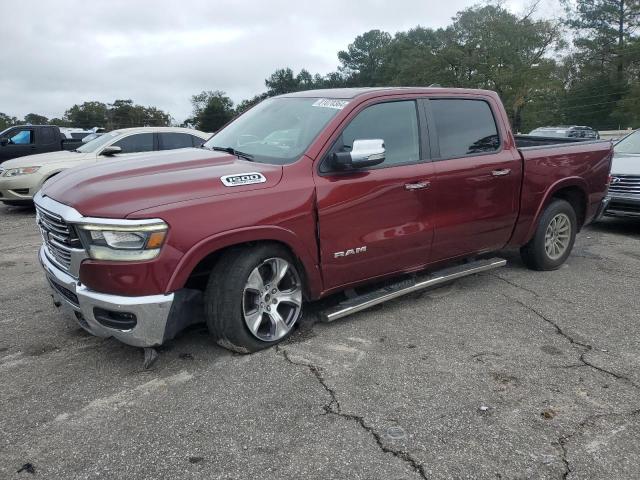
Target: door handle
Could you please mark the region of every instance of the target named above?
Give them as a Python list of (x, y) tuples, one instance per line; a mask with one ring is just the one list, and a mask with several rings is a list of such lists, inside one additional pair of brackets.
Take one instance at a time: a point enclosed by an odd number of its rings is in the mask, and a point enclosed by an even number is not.
[(411, 191), (416, 190), (425, 189), (430, 187), (430, 182), (428, 181), (421, 181), (421, 182), (405, 184), (405, 189)]
[(506, 168), (506, 169), (493, 170), (492, 173), (493, 176), (496, 177), (509, 175), (511, 173), (511, 169)]

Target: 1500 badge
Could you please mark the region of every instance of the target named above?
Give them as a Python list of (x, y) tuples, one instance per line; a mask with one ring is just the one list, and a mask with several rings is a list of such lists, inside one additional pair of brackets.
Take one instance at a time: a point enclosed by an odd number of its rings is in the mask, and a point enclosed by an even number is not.
[(240, 186), (252, 184), (265, 183), (266, 179), (261, 173), (255, 172), (249, 172), (251, 173), (246, 173), (231, 175), (222, 176), (221, 180), (224, 185), (228, 187)]

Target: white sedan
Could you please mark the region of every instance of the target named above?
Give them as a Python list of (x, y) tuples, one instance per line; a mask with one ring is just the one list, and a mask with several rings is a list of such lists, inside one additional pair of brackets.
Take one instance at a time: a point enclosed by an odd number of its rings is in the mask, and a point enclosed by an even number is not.
[(81, 165), (86, 165), (97, 162), (104, 158), (111, 159), (145, 154), (154, 151), (199, 147), (212, 135), (192, 129), (173, 127), (141, 127), (116, 130), (102, 135), (71, 151), (60, 151), (22, 157), (4, 162), (0, 167), (0, 201), (8, 205), (28, 205), (32, 203), (33, 196), (49, 178), (64, 170)]

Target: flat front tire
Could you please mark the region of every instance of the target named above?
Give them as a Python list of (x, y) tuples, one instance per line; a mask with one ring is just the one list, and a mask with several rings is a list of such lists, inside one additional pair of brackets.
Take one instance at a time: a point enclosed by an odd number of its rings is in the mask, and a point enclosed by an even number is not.
[(303, 306), (303, 286), (301, 276), (292, 257), (286, 249), (277, 245), (266, 244), (250, 247), (234, 249), (227, 251), (211, 273), (205, 293), (205, 314), (208, 327), (218, 344), (232, 351), (243, 353), (251, 353), (275, 345), (290, 335), (294, 326), (302, 316)]
[(544, 209), (533, 237), (521, 250), (521, 256), (526, 266), (535, 270), (545, 271), (557, 269), (564, 263), (572, 251), (577, 231), (577, 219), (575, 211), (569, 202), (561, 199), (555, 199)]

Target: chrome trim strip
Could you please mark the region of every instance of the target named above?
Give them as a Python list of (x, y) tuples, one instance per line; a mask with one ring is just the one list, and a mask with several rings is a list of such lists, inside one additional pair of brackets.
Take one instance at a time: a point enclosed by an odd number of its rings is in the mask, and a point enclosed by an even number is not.
[(130, 227), (156, 225), (165, 223), (160, 219), (120, 219), (93, 217), (86, 217), (81, 214), (75, 209), (45, 196), (38, 192), (34, 198), (34, 202), (41, 208), (54, 212), (62, 218), (68, 223), (84, 225), (85, 224), (102, 225)]
[(443, 270), (439, 273), (435, 272), (426, 280), (418, 281), (412, 285), (393, 291), (381, 289), (381, 294), (372, 299), (363, 301), (362, 303), (342, 308), (338, 305), (335, 309), (321, 314), (328, 323), (361, 311), (393, 299), (424, 289), (467, 276), (505, 266), (507, 260), (498, 258), (494, 258), (489, 260), (481, 260), (457, 267), (453, 267)]

